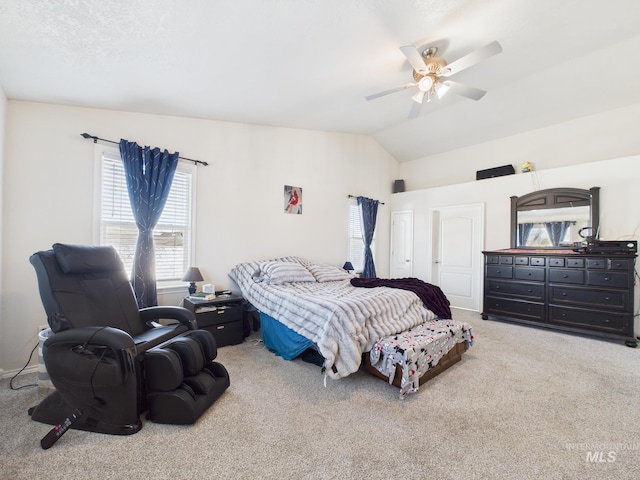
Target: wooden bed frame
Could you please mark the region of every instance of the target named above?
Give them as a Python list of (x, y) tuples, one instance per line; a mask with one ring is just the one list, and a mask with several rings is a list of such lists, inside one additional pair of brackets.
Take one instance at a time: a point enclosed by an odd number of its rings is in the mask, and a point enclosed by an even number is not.
[[(459, 342), (451, 350), (440, 359), (437, 365), (426, 372), (420, 377), (419, 384), (420, 385), (433, 378), (460, 361), (463, 353), (467, 350), (467, 342)], [(389, 378), (384, 375), (371, 365), (370, 360), (369, 352), (363, 353), (363, 363), (365, 370), (379, 378), (389, 382)], [(400, 366), (396, 365), (395, 374), (391, 385), (401, 388), (402, 370)]]

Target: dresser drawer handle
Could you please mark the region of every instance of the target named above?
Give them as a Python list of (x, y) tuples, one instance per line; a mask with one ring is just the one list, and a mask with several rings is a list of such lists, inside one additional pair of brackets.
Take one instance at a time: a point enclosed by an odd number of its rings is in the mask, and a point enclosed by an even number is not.
[(607, 296), (607, 297), (604, 298), (605, 301), (610, 301), (611, 299), (611, 298)]
[(534, 291), (531, 289), (526, 290), (529, 292), (527, 293), (531, 293)]
[(610, 277), (604, 277), (605, 282), (606, 281), (609, 281), (610, 279)]
[(565, 275), (564, 273), (563, 278), (568, 278), (569, 277), (566, 273)]
[(604, 322), (608, 324), (611, 323), (611, 320), (607, 318), (607, 319), (604, 320)]
[(500, 290), (501, 287), (499, 286), (495, 286), (494, 289), (496, 290)]
[(568, 294), (565, 292), (563, 292), (562, 295), (564, 297), (566, 297)]

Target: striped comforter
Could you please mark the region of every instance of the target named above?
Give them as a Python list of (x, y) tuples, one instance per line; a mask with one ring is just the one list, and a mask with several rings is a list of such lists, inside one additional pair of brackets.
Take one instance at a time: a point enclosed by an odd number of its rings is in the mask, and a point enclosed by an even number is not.
[[(401, 332), (427, 321), (435, 320), (436, 314), (424, 307), (417, 295), (409, 291), (385, 287), (367, 288), (355, 288), (350, 283), (351, 275), (341, 280), (325, 281), (301, 281), (272, 284), (257, 275), (263, 262), (249, 262), (236, 265), (228, 274), (238, 285), (244, 298), (260, 311), (274, 318), (314, 343), (325, 360), (324, 365), (330, 378), (341, 378), (358, 371), (363, 353), (371, 350), (375, 341), (384, 337)], [(297, 257), (285, 257), (274, 261), (294, 262), (309, 266), (309, 262)]]

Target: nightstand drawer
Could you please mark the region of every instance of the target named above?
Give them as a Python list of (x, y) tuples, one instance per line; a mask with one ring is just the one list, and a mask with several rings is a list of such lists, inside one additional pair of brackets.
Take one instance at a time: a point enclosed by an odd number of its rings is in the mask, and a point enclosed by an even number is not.
[(210, 331), (213, 335), (216, 341), (216, 344), (218, 348), (230, 345), (234, 345), (242, 343), (244, 339), (243, 332), (242, 322), (231, 322), (205, 327), (200, 327), (201, 329)]
[(209, 331), (213, 334), (216, 341), (217, 347), (221, 347), (238, 344), (243, 342), (244, 338), (242, 320), (242, 315), (243, 311), (241, 307), (233, 306), (218, 306), (216, 310), (199, 313), (196, 314), (198, 328)]
[(216, 310), (204, 311), (200, 311), (196, 310), (196, 315), (197, 323), (199, 328), (207, 327), (236, 321), (242, 323), (242, 307), (228, 306), (219, 306), (214, 309)]

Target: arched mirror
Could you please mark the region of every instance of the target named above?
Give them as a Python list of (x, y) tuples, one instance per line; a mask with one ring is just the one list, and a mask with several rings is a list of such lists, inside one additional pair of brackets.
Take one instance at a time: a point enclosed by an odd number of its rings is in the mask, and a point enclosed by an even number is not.
[(530, 193), (521, 197), (511, 196), (511, 248), (540, 249), (566, 249), (571, 247), (574, 242), (581, 242), (587, 237), (597, 238), (599, 226), (599, 186), (590, 189), (564, 188), (553, 188)]

